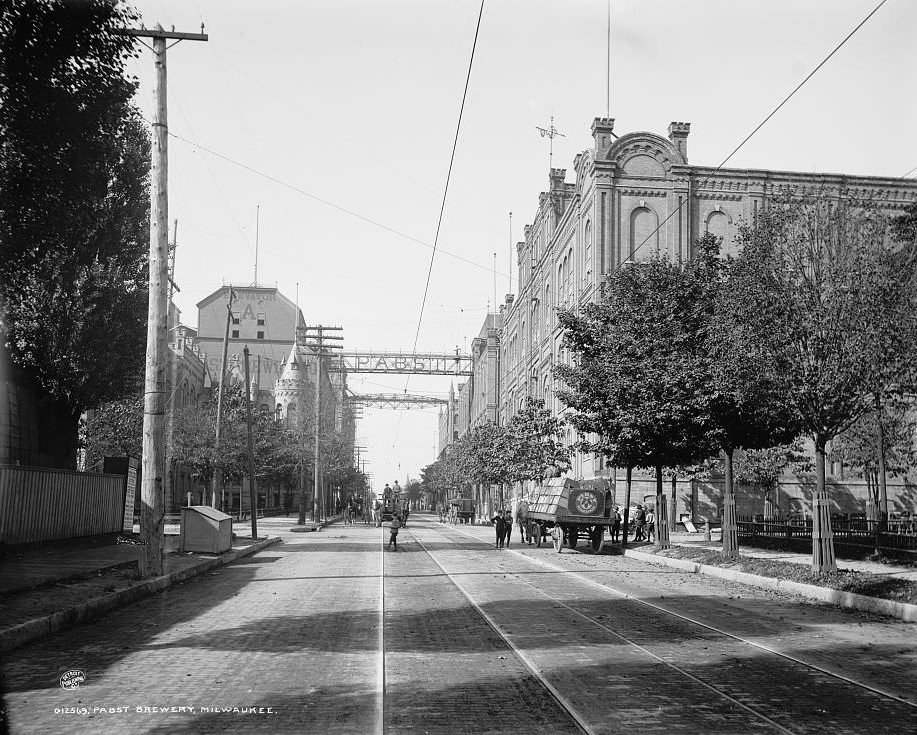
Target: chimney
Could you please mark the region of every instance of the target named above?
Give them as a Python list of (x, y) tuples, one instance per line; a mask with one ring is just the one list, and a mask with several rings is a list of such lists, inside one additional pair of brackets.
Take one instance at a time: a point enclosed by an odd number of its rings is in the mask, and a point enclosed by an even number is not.
[(550, 189), (551, 193), (563, 191), (566, 169), (551, 168), (549, 178), (550, 182)]
[(595, 142), (596, 155), (599, 156), (610, 147), (614, 124), (614, 118), (595, 118), (592, 125), (591, 129)]
[(687, 139), (690, 129), (690, 123), (678, 122), (671, 122), (668, 127), (668, 137), (676, 149), (681, 155), (685, 163), (688, 163), (687, 150)]

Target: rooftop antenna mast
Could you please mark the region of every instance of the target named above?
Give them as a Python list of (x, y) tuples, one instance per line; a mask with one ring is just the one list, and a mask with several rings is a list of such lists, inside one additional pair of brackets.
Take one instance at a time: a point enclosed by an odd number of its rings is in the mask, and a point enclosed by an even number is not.
[(513, 294), (512, 277), (514, 254), (513, 246), (512, 225), (512, 213), (510, 210), (509, 215), (509, 240), (510, 252), (508, 276), (509, 284), (508, 294)]
[(548, 137), (550, 142), (549, 145), (549, 171), (553, 166), (553, 138), (556, 136), (565, 137), (565, 134), (559, 132), (553, 125), (553, 112), (550, 119), (550, 125), (548, 128), (544, 128), (537, 126), (536, 127), (542, 137)]
[(258, 258), (260, 214), (260, 205), (256, 205), (256, 234), (255, 249), (254, 272), (254, 282), (253, 284), (256, 288), (258, 284), (257, 274), (258, 268)]
[(606, 66), (606, 117), (610, 117), (610, 93), (611, 79), (610, 75), (611, 61), (611, 0), (607, 0), (607, 43)]

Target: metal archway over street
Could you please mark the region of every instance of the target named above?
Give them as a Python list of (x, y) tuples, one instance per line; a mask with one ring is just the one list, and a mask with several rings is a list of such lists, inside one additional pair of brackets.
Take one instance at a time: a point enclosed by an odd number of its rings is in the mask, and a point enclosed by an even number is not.
[(468, 376), (472, 375), (472, 355), (433, 353), (426, 354), (361, 351), (362, 352), (347, 352), (334, 356), (339, 359), (342, 369), (348, 373), (389, 373), (435, 375), (459, 375)]

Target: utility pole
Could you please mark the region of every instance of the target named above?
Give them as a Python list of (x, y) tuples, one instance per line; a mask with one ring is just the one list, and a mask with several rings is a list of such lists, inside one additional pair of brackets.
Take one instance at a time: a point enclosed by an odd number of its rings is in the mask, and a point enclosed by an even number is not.
[[(222, 468), (222, 462), (220, 456), (222, 404), (225, 381), (229, 333), (232, 320), (232, 304), (236, 293), (230, 285), (222, 354), (221, 359), (217, 402), (216, 425), (216, 432), (214, 450), (214, 470), (212, 482), (212, 490), (211, 507), (216, 508), (217, 493), (221, 491), (223, 483)], [(225, 506), (221, 500), (221, 509)]]
[[(300, 346), (314, 350), (316, 358), (314, 421), (315, 432), (314, 441), (313, 498), (313, 514), (316, 522), (321, 520), (322, 510), (327, 519), (327, 508), (321, 508), (319, 497), (321, 485), (320, 457), (321, 419), (321, 371), (323, 358), (331, 354), (331, 350), (342, 349), (343, 345), (334, 343), (343, 341), (343, 336), (326, 334), (326, 332), (343, 332), (342, 326), (329, 327), (318, 325), (316, 326), (305, 326), (302, 332), (302, 341), (297, 340)], [(322, 505), (324, 505), (324, 496), (322, 496)]]
[(245, 378), (246, 400), (248, 458), (249, 484), (252, 536), (253, 542), (257, 537), (257, 502), (252, 429), (252, 409), (251, 386), (249, 371), (249, 350), (247, 344), (243, 350), (245, 365)]
[(150, 196), (151, 202), (149, 267), (149, 306), (145, 373), (140, 532), (142, 544), (139, 557), (139, 570), (142, 577), (163, 575), (163, 483), (165, 472), (165, 393), (168, 304), (168, 152), (166, 39), (208, 41), (202, 25), (201, 34), (166, 32), (158, 23), (156, 29), (125, 29), (118, 32), (124, 35), (152, 38), (155, 69), (151, 180)]

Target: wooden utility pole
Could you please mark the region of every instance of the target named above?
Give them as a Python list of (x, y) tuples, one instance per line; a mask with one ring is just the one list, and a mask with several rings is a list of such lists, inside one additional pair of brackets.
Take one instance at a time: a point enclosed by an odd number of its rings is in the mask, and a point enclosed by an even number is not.
[(251, 515), (252, 539), (257, 539), (257, 502), (252, 426), (252, 409), (251, 386), (249, 371), (249, 350), (246, 344), (243, 351), (245, 364), (245, 378), (246, 400), (248, 458), (249, 484), (249, 491)]
[(167, 32), (159, 24), (155, 29), (123, 29), (120, 34), (152, 38), (155, 68), (152, 144), (150, 241), (149, 264), (149, 307), (145, 375), (140, 530), (142, 543), (138, 570), (145, 577), (163, 575), (163, 484), (165, 473), (165, 425), (166, 357), (169, 284), (168, 269), (168, 156), (166, 39), (207, 41), (204, 31), (198, 34)]
[[(231, 285), (230, 286), (222, 353), (220, 365), (220, 371), (217, 402), (216, 421), (216, 431), (214, 451), (214, 471), (212, 481), (212, 488), (211, 507), (216, 508), (217, 493), (221, 491), (223, 483), (222, 464), (220, 453), (222, 404), (224, 389), (230, 327), (232, 320), (232, 305), (235, 293)], [(221, 500), (221, 511), (223, 505)]]
[[(327, 327), (319, 325), (312, 327), (306, 326), (303, 331), (300, 346), (312, 349), (316, 356), (314, 423), (315, 430), (314, 443), (313, 494), (313, 512), (315, 522), (320, 521), (322, 510), (319, 499), (321, 484), (320, 459), (321, 418), (321, 370), (323, 358), (330, 354), (330, 350), (337, 349), (342, 349), (342, 345), (332, 343), (336, 341), (343, 341), (343, 336), (326, 334), (326, 332), (341, 332), (343, 327)], [(321, 504), (325, 505), (323, 495)], [(325, 508), (325, 516), (327, 519), (327, 508)]]

